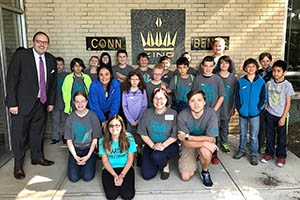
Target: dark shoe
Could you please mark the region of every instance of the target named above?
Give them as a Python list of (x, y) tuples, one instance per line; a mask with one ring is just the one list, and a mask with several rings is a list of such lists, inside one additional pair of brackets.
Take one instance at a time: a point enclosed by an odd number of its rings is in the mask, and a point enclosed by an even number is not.
[(161, 180), (165, 180), (169, 178), (170, 173), (168, 172), (162, 172), (160, 178)]
[(203, 181), (203, 185), (205, 188), (209, 188), (208, 189), (213, 187), (213, 183), (210, 177), (210, 175), (209, 171), (202, 171), (201, 174)]
[(37, 165), (38, 164), (44, 166), (49, 166), (54, 164), (54, 162), (46, 159), (39, 159), (37, 160), (32, 160), (31, 163), (33, 165)]
[(24, 179), (25, 178), (25, 174), (22, 168), (14, 168), (14, 177), (17, 179)]
[(240, 158), (245, 156), (247, 154), (245, 152), (239, 151), (232, 157), (235, 159), (240, 159)]
[(137, 156), (137, 167), (141, 167), (142, 165), (142, 157), (141, 153), (138, 153)]
[(62, 138), (63, 144), (66, 144), (66, 138), (65, 140), (64, 135), (62, 135)]
[(257, 156), (253, 155), (251, 155), (250, 160), (250, 164), (253, 165), (258, 165), (258, 161)]
[(49, 144), (55, 144), (59, 142), (61, 140), (52, 139), (52, 142)]

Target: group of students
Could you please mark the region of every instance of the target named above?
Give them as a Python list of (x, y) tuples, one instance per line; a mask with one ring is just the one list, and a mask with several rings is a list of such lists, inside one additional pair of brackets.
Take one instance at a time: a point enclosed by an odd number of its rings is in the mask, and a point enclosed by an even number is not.
[[(137, 166), (141, 166), (141, 173), (143, 178), (148, 180), (156, 176), (159, 170), (161, 180), (168, 179), (170, 174), (169, 165), (169, 160), (179, 155), (178, 167), (183, 181), (187, 181), (195, 174), (198, 159), (202, 167), (201, 177), (205, 188), (211, 188), (213, 184), (208, 170), (210, 163), (218, 164), (217, 151), (219, 147), (224, 152), (229, 154), (230, 150), (227, 144), (229, 121), (236, 108), (239, 114), (240, 128), (240, 143), (239, 150), (232, 158), (239, 159), (246, 155), (246, 149), (248, 128), (250, 124), (250, 165), (258, 165), (258, 152), (264, 153), (261, 162), (265, 163), (272, 159), (276, 151), (277, 164), (280, 168), (285, 164), (286, 154), (286, 120), (294, 92), (292, 85), (283, 77), (287, 69), (287, 64), (281, 60), (276, 61), (271, 68), (272, 59), (270, 53), (264, 53), (258, 58), (263, 68), (259, 70), (258, 62), (252, 58), (245, 60), (243, 67), (246, 75), (237, 80), (235, 75), (236, 71), (234, 63), (229, 56), (224, 55), (225, 41), (221, 38), (217, 38), (213, 43), (214, 55), (204, 57), (198, 70), (190, 67), (191, 57), (190, 53), (184, 53), (176, 62), (177, 69), (173, 72), (169, 70), (171, 60), (166, 56), (162, 57), (159, 63), (152, 68), (148, 67), (149, 59), (146, 53), (139, 54), (138, 59), (139, 67), (135, 69), (127, 63), (128, 55), (124, 49), (117, 52), (118, 65), (112, 66), (109, 54), (103, 53), (100, 57), (92, 56), (89, 62), (90, 69), (86, 71), (83, 61), (75, 57), (70, 64), (72, 73), (67, 75), (59, 65), (64, 65), (62, 58), (57, 58), (58, 72), (58, 83), (57, 92), (61, 93), (59, 106), (55, 105), (53, 115), (53, 129), (52, 144), (59, 142), (59, 115), (54, 113), (60, 113), (63, 119), (69, 115), (64, 123), (64, 134), (70, 154), (68, 165), (68, 176), (71, 181), (76, 182), (81, 178), (87, 181), (91, 180), (95, 175), (96, 153), (101, 155), (103, 165), (102, 176), (103, 188), (108, 199), (116, 199), (119, 195), (125, 199), (132, 199), (135, 193), (133, 164), (135, 151), (137, 154)], [(261, 152), (265, 144), (265, 136), (259, 137), (259, 124), (266, 124), (266, 152)], [(278, 134), (276, 150), (275, 149), (275, 128)], [(181, 146), (179, 153), (179, 142)]]

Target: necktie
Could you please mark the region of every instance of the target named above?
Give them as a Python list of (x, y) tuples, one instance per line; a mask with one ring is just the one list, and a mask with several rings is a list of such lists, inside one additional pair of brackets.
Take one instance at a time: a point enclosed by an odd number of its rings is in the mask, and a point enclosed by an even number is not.
[(39, 56), (40, 60), (39, 64), (40, 74), (40, 84), (39, 82), (40, 86), (40, 101), (43, 105), (46, 102), (47, 98), (46, 93), (46, 89), (45, 74), (44, 63), (41, 56), (40, 58)]

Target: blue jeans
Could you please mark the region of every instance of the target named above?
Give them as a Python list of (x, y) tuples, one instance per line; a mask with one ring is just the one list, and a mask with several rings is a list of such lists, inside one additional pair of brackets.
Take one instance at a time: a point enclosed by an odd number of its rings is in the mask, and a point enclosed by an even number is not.
[(64, 113), (63, 109), (61, 110), (55, 110), (55, 108), (52, 112), (52, 139), (55, 140), (60, 140), (60, 135), (59, 133), (61, 132), (63, 136), (64, 128), (63, 130), (64, 124), (67, 116), (68, 115)]
[(276, 156), (278, 158), (285, 158), (287, 157), (286, 150), (286, 122), (284, 126), (278, 126), (278, 123), (281, 117), (277, 117), (273, 115), (272, 115), (268, 112), (266, 112), (266, 131), (267, 143), (266, 154), (270, 156), (273, 156), (275, 151), (275, 143), (276, 131), (277, 133), (277, 137)]
[(179, 147), (177, 142), (174, 142), (167, 147), (162, 151), (155, 151), (147, 145), (146, 144), (143, 150), (143, 155), (142, 170), (141, 168), (143, 178), (147, 180), (148, 180), (156, 176), (158, 169), (162, 170), (168, 163), (168, 161), (172, 158), (177, 156), (178, 154)]
[[(96, 155), (94, 152), (91, 156), (88, 160), (87, 160), (85, 165), (77, 165), (76, 161), (71, 153), (69, 153), (68, 168), (68, 176), (70, 181), (72, 182), (76, 182), (82, 178), (85, 181), (89, 181), (93, 179), (95, 175), (96, 161)], [(88, 154), (89, 150), (89, 148), (81, 150), (82, 149), (75, 148), (76, 152), (79, 157), (82, 157)]]
[(240, 151), (245, 153), (246, 152), (247, 138), (248, 129), (248, 125), (250, 125), (250, 155), (258, 156), (258, 136), (260, 124), (260, 117), (258, 116), (251, 118), (245, 118), (240, 116), (239, 118), (240, 122), (240, 145), (239, 147)]

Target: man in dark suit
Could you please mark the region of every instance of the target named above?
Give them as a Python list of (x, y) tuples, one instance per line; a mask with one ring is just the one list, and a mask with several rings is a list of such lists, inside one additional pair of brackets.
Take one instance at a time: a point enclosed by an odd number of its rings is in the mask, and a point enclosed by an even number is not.
[(26, 177), (23, 168), (24, 160), (26, 152), (26, 143), (29, 142), (31, 157), (31, 162), (34, 166), (38, 164), (45, 166), (54, 165), (53, 161), (47, 160), (44, 156), (43, 139), (46, 125), (47, 113), (52, 111), (55, 99), (56, 91), (56, 76), (57, 72), (56, 61), (54, 56), (46, 52), (49, 45), (49, 38), (47, 34), (43, 32), (38, 32), (33, 36), (32, 48), (20, 50), (15, 52), (8, 69), (6, 84), (7, 90), (6, 104), (8, 107), (11, 114), (12, 126), (11, 136), (12, 142), (12, 148), (14, 155), (14, 175), (16, 179), (22, 179)]

